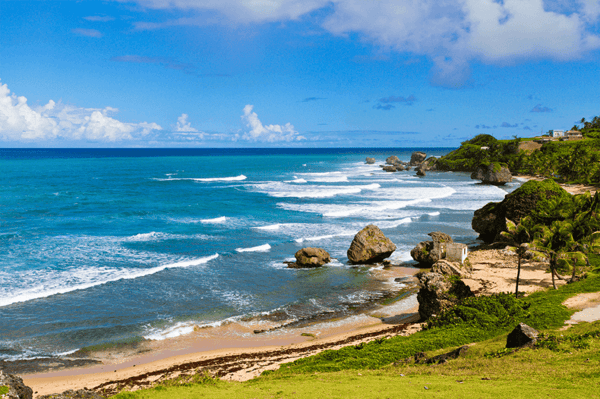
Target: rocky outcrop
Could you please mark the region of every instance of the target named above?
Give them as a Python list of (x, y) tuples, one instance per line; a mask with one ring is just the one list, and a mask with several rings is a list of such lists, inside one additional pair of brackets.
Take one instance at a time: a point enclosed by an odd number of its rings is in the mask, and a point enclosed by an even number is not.
[(426, 153), (418, 151), (414, 152), (413, 152), (411, 156), (410, 165), (414, 166), (419, 165), (426, 159)]
[(295, 253), (296, 263), (288, 263), (288, 268), (311, 268), (320, 267), (330, 262), (331, 261), (330, 254), (322, 248), (308, 247), (301, 249)]
[(0, 387), (6, 387), (9, 391), (0, 396), (4, 399), (31, 399), (33, 395), (33, 390), (29, 387), (25, 385), (20, 377), (13, 375), (5, 373), (0, 369)]
[(542, 182), (533, 180), (527, 182), (516, 190), (506, 196), (504, 200), (498, 203), (492, 202), (487, 204), (482, 208), (474, 212), (474, 216), (472, 220), (472, 228), (481, 235), (478, 237), (488, 243), (496, 241), (501, 241), (500, 232), (507, 231), (506, 222), (506, 218), (518, 224), (522, 218), (528, 215), (536, 220), (537, 216), (543, 213), (549, 200), (570, 196), (570, 194), (563, 189), (555, 182), (551, 180), (546, 180)]
[(416, 175), (418, 176), (422, 176), (420, 177), (426, 176), (425, 170), (424, 172), (421, 168), (416, 168)]
[(386, 158), (386, 164), (393, 165), (394, 165), (400, 162), (399, 158), (396, 156), (388, 156), (390, 157)]
[(37, 397), (37, 399), (104, 399), (104, 397), (93, 391), (85, 389), (78, 390), (68, 390), (62, 393), (58, 394), (53, 394), (41, 396)]
[(502, 185), (512, 181), (512, 175), (509, 169), (505, 164), (497, 163), (491, 163), (488, 165), (480, 165), (471, 175), (471, 179), (481, 180), (483, 184)]
[(451, 278), (438, 273), (428, 272), (419, 275), (419, 290), (417, 295), (417, 299), (419, 304), (419, 314), (422, 320), (426, 320), (435, 315), (438, 315), (445, 310), (454, 306), (464, 299), (468, 297), (474, 296), (471, 290), (463, 281)]
[(463, 268), (458, 262), (451, 262), (444, 259), (440, 259), (431, 267), (431, 272), (441, 274), (447, 276), (456, 276), (461, 278), (469, 275), (468, 271)]
[(428, 234), (432, 237), (433, 241), (424, 241), (417, 244), (415, 248), (412, 249), (410, 253), (412, 258), (423, 266), (429, 267), (436, 263), (438, 260), (442, 259), (444, 250), (440, 244), (453, 242), (452, 238), (447, 234), (440, 232), (433, 232)]
[(374, 164), (375, 162), (375, 158), (369, 157), (367, 157), (365, 163), (368, 164)]
[(526, 346), (532, 346), (536, 343), (539, 332), (531, 327), (523, 323), (519, 323), (507, 337), (507, 341), (506, 348), (518, 348)]
[(437, 170), (436, 161), (437, 163), (437, 158), (432, 156), (433, 157), (428, 158), (422, 162), (419, 166), (419, 169), (425, 172), (430, 171), (435, 171)]
[(374, 225), (368, 225), (355, 235), (347, 254), (349, 261), (354, 264), (370, 264), (379, 262), (390, 256), (396, 249), (396, 247), (392, 241), (384, 235), (378, 227)]
[(397, 171), (397, 167), (393, 165), (387, 165), (382, 167), (383, 171), (388, 172), (395, 172)]

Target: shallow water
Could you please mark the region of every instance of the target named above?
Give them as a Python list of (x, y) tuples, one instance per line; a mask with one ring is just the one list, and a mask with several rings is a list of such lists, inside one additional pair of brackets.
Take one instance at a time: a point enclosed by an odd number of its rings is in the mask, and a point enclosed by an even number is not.
[[(390, 154), (409, 161), (412, 149), (378, 150), (1, 150), (0, 199), (0, 359), (26, 358), (73, 351), (80, 347), (137, 336), (159, 340), (192, 331), (194, 325), (216, 325), (224, 321), (277, 314), (282, 324), (318, 314), (347, 313), (402, 287), (401, 283), (382, 286), (368, 267), (348, 266), (346, 252), (355, 232), (374, 222), (399, 247), (392, 257), (395, 262), (410, 261), (409, 251), (417, 242), (428, 239), (427, 232), (442, 230), (461, 243), (474, 244), (477, 234), (469, 227), (474, 210), (491, 201), (500, 201), (511, 188), (476, 185), (465, 173), (430, 173), (424, 178), (416, 178), (413, 172), (385, 173), (378, 167)], [(303, 246), (323, 246), (335, 259), (326, 267), (313, 270), (287, 269), (285, 264)], [(375, 156), (376, 165), (364, 165), (364, 156)], [(442, 155), (450, 150), (425, 150), (431, 155)]]

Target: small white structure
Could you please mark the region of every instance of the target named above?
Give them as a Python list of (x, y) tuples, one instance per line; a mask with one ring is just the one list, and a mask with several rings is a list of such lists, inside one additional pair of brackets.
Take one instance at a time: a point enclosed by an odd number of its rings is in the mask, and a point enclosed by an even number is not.
[(467, 245), (460, 243), (453, 243), (455, 242), (446, 244), (446, 260), (453, 262), (458, 262), (462, 264), (467, 257)]
[(564, 137), (564, 130), (553, 130), (552, 133), (552, 137), (557, 138)]

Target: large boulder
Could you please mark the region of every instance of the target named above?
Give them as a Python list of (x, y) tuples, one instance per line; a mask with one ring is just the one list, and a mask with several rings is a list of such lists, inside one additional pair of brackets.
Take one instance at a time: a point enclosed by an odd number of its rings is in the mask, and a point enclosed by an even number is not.
[(417, 166), (415, 165), (420, 165), (426, 158), (426, 153), (418, 151), (414, 152), (411, 155), (410, 165)]
[(375, 162), (375, 158), (369, 157), (367, 157), (365, 162), (367, 163), (365, 164), (374, 164)]
[(397, 167), (393, 165), (387, 165), (382, 167), (383, 171), (388, 172), (395, 172), (397, 171)]
[(509, 169), (505, 164), (499, 163), (491, 163), (487, 165), (481, 165), (471, 174), (471, 178), (474, 179), (481, 180), (483, 184), (502, 185), (512, 181), (512, 175)]
[(535, 220), (543, 214), (544, 210), (551, 206), (548, 201), (555, 200), (566, 199), (572, 196), (552, 180), (546, 180), (541, 182), (532, 180), (527, 182), (516, 190), (506, 196), (504, 200), (498, 203), (490, 202), (480, 209), (475, 211), (472, 221), (472, 228), (481, 235), (479, 238), (489, 243), (496, 241), (501, 241), (500, 232), (507, 231), (506, 218), (518, 224), (522, 218), (529, 215)]
[(416, 175), (421, 177), (426, 176), (425, 170), (424, 172), (421, 168), (416, 168)]
[(431, 236), (433, 241), (424, 241), (417, 244), (410, 252), (412, 258), (423, 266), (430, 267), (443, 257), (443, 252), (439, 244), (444, 243), (452, 243), (453, 241), (449, 235), (441, 232), (433, 232), (428, 234)]
[(296, 263), (288, 263), (288, 267), (293, 268), (311, 268), (320, 267), (327, 263), (331, 262), (330, 254), (322, 248), (307, 247), (299, 250), (295, 253)]
[(396, 156), (388, 156), (390, 157), (386, 158), (386, 164), (393, 165), (394, 165), (400, 162), (399, 158)]
[(422, 320), (426, 320), (435, 315), (439, 315), (442, 312), (454, 306), (467, 297), (474, 296), (471, 290), (463, 281), (451, 278), (438, 273), (428, 272), (419, 275), (419, 290), (417, 295), (417, 299), (419, 304), (419, 314)]
[(354, 264), (369, 264), (379, 262), (390, 256), (396, 249), (395, 244), (388, 238), (381, 231), (376, 225), (368, 225), (355, 235), (347, 254), (349, 261)]
[(8, 388), (8, 392), (0, 395), (1, 398), (6, 399), (31, 399), (33, 395), (33, 390), (29, 387), (25, 385), (20, 377), (5, 373), (0, 369), (0, 388), (4, 387)]
[(536, 343), (539, 332), (531, 327), (523, 323), (519, 323), (507, 337), (507, 341), (506, 348), (517, 348), (527, 346), (532, 346)]

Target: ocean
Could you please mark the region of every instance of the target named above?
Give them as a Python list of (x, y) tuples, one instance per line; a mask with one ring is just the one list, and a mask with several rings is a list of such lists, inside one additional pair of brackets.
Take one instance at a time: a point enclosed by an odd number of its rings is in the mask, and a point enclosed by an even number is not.
[[(380, 300), (403, 288), (401, 283), (382, 284), (374, 278), (374, 267), (348, 265), (346, 253), (354, 235), (367, 224), (375, 224), (398, 246), (391, 259), (395, 264), (413, 265), (409, 252), (419, 242), (428, 239), (427, 233), (440, 230), (469, 245), (478, 243), (470, 222), (474, 211), (490, 201), (499, 201), (520, 183), (502, 188), (477, 184), (466, 173), (432, 172), (419, 179), (414, 171), (386, 173), (379, 166), (391, 154), (407, 162), (415, 150), (440, 157), (450, 149), (398, 149), (0, 149), (0, 342), (0, 360), (14, 360), (66, 354), (86, 346), (138, 337), (160, 340), (189, 333), (197, 326), (215, 326), (225, 322), (282, 323), (352, 314), (364, 304)], [(289, 269), (284, 262), (293, 260), (295, 251), (307, 246), (323, 247), (335, 259), (320, 269)], [(377, 158), (374, 165), (365, 164), (366, 155)]]

